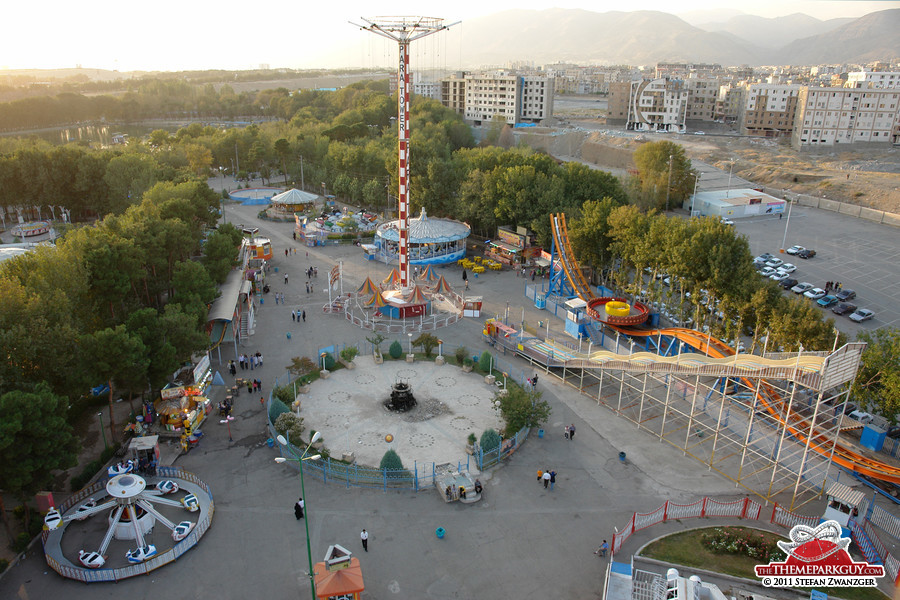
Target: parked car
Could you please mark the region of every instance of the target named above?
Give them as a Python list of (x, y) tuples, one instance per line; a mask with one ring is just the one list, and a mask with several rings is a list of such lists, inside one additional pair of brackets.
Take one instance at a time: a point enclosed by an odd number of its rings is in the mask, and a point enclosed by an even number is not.
[(766, 266), (759, 271), (759, 274), (764, 277), (768, 277), (772, 275), (776, 272), (775, 268), (768, 266)]
[(786, 290), (790, 289), (798, 284), (798, 280), (792, 278), (788, 278), (780, 281), (780, 285)]
[(813, 288), (804, 292), (804, 296), (811, 299), (816, 300), (825, 296), (826, 294), (825, 290), (821, 288)]
[(803, 282), (796, 285), (790, 290), (796, 294), (803, 294), (809, 290), (814, 288), (813, 284), (807, 282)]
[(842, 302), (838, 304), (832, 308), (832, 312), (838, 315), (843, 315), (852, 313), (856, 311), (858, 307), (856, 305)]
[(722, 218), (721, 221), (721, 223), (725, 225), (732, 226), (734, 225), (734, 221), (730, 219), (726, 218)]
[(900, 425), (893, 425), (888, 428), (886, 434), (888, 438), (896, 439), (896, 438), (900, 437)]
[(862, 411), (857, 409), (849, 413), (848, 412), (848, 416), (864, 424), (869, 423), (873, 421), (873, 417), (870, 413)]
[(798, 245), (795, 245), (786, 250), (786, 253), (792, 255), (796, 255), (805, 250), (806, 250), (806, 248), (802, 246)]
[(781, 266), (784, 262), (784, 261), (778, 258), (770, 258), (765, 264), (770, 267), (775, 268), (777, 268)]
[(839, 301), (844, 302), (856, 298), (856, 291), (849, 289), (842, 289), (835, 294)]
[(779, 271), (782, 271), (786, 273), (792, 273), (796, 270), (796, 266), (794, 264), (790, 263), (782, 263), (778, 268)]
[(779, 282), (789, 278), (789, 273), (784, 272), (780, 270), (775, 270), (777, 271), (768, 277), (775, 281)]
[(833, 295), (827, 295), (822, 297), (817, 300), (817, 304), (821, 307), (826, 308), (833, 306), (838, 303), (838, 299)]
[(853, 313), (848, 317), (855, 322), (861, 322), (872, 319), (874, 316), (874, 312), (870, 310), (866, 309), (859, 309)]
[(816, 256), (816, 250), (805, 249), (804, 250), (800, 252), (797, 254), (800, 258), (804, 259), (808, 259)]
[(755, 258), (754, 261), (756, 263), (764, 263), (773, 258), (773, 255), (769, 253), (763, 253)]

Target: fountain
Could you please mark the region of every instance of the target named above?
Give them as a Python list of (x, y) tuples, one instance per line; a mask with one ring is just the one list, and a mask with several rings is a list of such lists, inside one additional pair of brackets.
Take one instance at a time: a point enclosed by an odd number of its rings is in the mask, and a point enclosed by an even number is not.
[(417, 402), (412, 393), (411, 387), (407, 381), (398, 381), (392, 385), (392, 389), (390, 399), (384, 402), (384, 406), (389, 410), (396, 412), (407, 412), (416, 406)]

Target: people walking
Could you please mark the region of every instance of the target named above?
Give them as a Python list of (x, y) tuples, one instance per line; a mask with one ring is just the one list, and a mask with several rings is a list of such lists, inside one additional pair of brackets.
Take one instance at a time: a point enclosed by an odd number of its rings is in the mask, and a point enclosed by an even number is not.
[(229, 370), (231, 375), (234, 376), (236, 375), (236, 368), (235, 364), (233, 360), (232, 359), (229, 363)]
[(556, 479), (556, 474), (555, 470), (551, 470), (550, 473), (550, 488), (551, 492), (553, 490)]
[(366, 552), (368, 551), (368, 543), (369, 535), (366, 530), (367, 529), (363, 529), (361, 532), (360, 536), (362, 544), (363, 547)]
[(570, 441), (574, 439), (576, 429), (573, 423), (569, 427), (569, 437)]
[(284, 275), (284, 284), (287, 285), (288, 283), (288, 275), (286, 272)]
[(543, 485), (546, 490), (549, 486), (550, 481), (551, 477), (549, 470), (545, 470), (542, 477)]
[(305, 309), (303, 309), (301, 314), (303, 323), (304, 322), (306, 322), (306, 314)]
[(243, 354), (240, 354), (238, 358), (239, 362), (239, 366), (241, 370), (245, 370), (245, 358)]
[(297, 521), (304, 518), (304, 510), (305, 504), (302, 496), (298, 501), (294, 506), (295, 517)]
[(569, 426), (567, 424), (564, 428), (564, 438), (568, 440), (570, 436)]
[(295, 310), (292, 309), (291, 312), (292, 321), (296, 321), (296, 314)]

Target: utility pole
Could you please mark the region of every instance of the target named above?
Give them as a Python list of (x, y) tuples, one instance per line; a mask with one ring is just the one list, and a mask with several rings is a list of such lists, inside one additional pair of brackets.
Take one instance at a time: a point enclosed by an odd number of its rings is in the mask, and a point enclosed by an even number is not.
[(410, 281), (408, 254), (409, 217), (408, 213), (409, 141), (409, 113), (411, 89), (409, 74), (409, 47), (411, 42), (434, 33), (445, 30), (457, 23), (443, 26), (443, 19), (438, 18), (405, 16), (407, 17), (385, 17), (372, 20), (362, 19), (367, 25), (352, 24), (362, 29), (397, 42), (399, 47), (398, 90), (399, 186), (398, 192), (399, 208), (399, 268), (402, 288), (408, 288)]

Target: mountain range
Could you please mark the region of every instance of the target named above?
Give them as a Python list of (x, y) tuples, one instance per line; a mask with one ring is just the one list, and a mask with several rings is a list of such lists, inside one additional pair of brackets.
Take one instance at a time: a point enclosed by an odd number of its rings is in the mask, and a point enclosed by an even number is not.
[(579, 9), (554, 9), (543, 10), (511, 10), (465, 21), (461, 29), (461, 62), (471, 66), (500, 66), (512, 61), (531, 61), (537, 64), (555, 63), (651, 65), (660, 62), (696, 62), (729, 65), (763, 65), (857, 63), (892, 59), (900, 56), (900, 9), (883, 10), (855, 19), (834, 19), (822, 21), (801, 13), (772, 19), (747, 15), (735, 15), (724, 21), (692, 25), (675, 15), (656, 11), (612, 12), (601, 13)]

